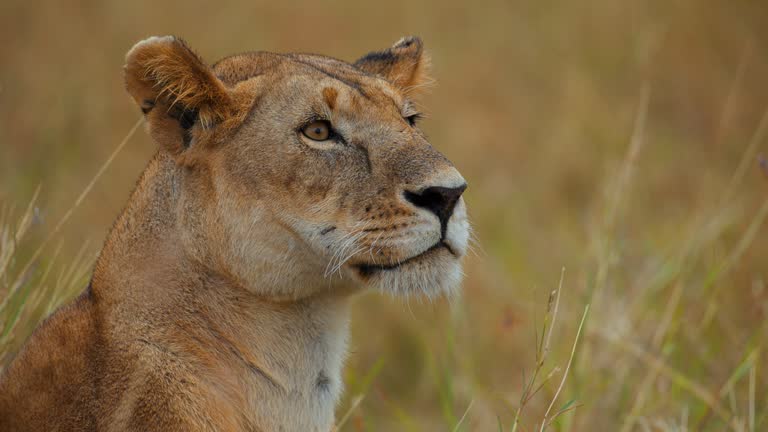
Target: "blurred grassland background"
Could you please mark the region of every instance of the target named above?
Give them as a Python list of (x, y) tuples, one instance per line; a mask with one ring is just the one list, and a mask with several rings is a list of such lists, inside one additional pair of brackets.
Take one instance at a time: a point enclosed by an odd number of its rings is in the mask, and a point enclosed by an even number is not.
[[(56, 226), (141, 114), (124, 91), (121, 70), (124, 54), (135, 42), (150, 35), (175, 34), (183, 37), (210, 62), (229, 54), (251, 50), (318, 52), (347, 60), (386, 47), (405, 34), (420, 34), (432, 55), (437, 86), (422, 101), (428, 117), (422, 124), (433, 145), (452, 159), (470, 183), (466, 198), (478, 242), (467, 262), (463, 299), (429, 304), (366, 293), (355, 301), (349, 361), (346, 369), (347, 393), (338, 413), (341, 431), (539, 430), (564, 375), (586, 304), (591, 304), (565, 382), (545, 421), (550, 430), (589, 431), (768, 430), (768, 221), (768, 179), (756, 162), (768, 146), (768, 4), (760, 1), (507, 1), (273, 2), (27, 1), (5, 0), (0, 5), (0, 323), (0, 365), (8, 361), (44, 315), (85, 288), (94, 256), (155, 146), (144, 132), (138, 131), (59, 231)], [(551, 295), (565, 269), (554, 327)]]

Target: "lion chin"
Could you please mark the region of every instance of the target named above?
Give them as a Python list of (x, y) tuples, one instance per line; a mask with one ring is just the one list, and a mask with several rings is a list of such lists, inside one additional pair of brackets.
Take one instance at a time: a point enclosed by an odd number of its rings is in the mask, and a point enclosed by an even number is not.
[(441, 297), (453, 297), (459, 293), (459, 289), (463, 276), (461, 261), (444, 243), (439, 243), (421, 254), (397, 265), (392, 266), (372, 265), (363, 264), (355, 266), (353, 274), (372, 288), (391, 295), (408, 297), (415, 296), (423, 296), (431, 300)]

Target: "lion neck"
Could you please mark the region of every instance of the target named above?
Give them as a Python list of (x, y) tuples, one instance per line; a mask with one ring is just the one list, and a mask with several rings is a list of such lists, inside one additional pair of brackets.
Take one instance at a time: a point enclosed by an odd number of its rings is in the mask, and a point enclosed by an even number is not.
[[(201, 360), (209, 368), (199, 373), (212, 377), (209, 384), (223, 388), (216, 393), (231, 394), (231, 403), (246, 405), (243, 412), (251, 412), (253, 423), (260, 424), (281, 413), (307, 412), (307, 417), (286, 418), (284, 424), (296, 424), (298, 430), (333, 421), (333, 409), (341, 392), (341, 367), (345, 355), (348, 330), (348, 296), (327, 293), (292, 301), (273, 301), (244, 289), (212, 265), (191, 258), (182, 246), (180, 227), (176, 216), (178, 168), (171, 158), (161, 152), (150, 162), (123, 212), (109, 235), (95, 267), (92, 283), (93, 293), (107, 309), (108, 319), (126, 326), (130, 339), (151, 339), (153, 344), (187, 350), (182, 354)], [(210, 361), (211, 353), (216, 353), (216, 361)]]

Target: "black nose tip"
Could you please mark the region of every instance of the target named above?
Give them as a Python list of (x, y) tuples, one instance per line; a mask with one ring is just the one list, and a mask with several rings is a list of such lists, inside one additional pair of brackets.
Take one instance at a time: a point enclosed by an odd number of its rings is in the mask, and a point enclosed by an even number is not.
[(444, 237), (448, 220), (452, 215), (457, 202), (468, 185), (464, 184), (460, 186), (451, 188), (438, 186), (429, 187), (419, 192), (404, 191), (404, 195), (405, 199), (414, 205), (429, 210), (439, 218)]

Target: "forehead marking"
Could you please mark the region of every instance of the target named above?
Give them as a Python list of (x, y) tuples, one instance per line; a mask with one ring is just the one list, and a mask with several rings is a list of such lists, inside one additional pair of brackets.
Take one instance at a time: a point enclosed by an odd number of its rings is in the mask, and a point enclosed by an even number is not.
[(326, 103), (331, 110), (334, 110), (336, 105), (336, 100), (338, 93), (334, 88), (329, 87), (325, 87), (322, 92)]

